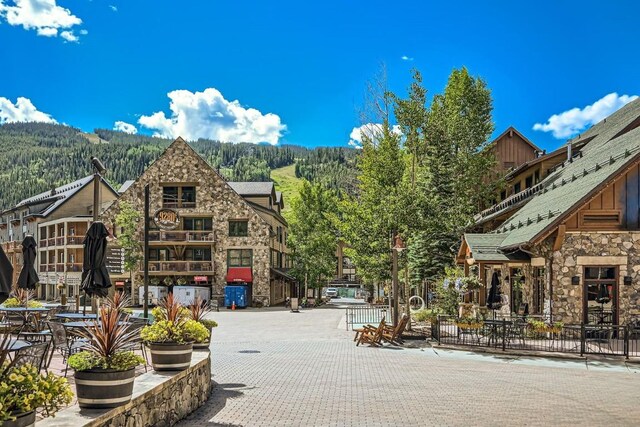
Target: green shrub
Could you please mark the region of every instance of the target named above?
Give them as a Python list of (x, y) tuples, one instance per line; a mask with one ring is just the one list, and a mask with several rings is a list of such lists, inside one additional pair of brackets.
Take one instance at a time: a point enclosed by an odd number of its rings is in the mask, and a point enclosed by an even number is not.
[[(10, 308), (23, 307), (22, 303), (16, 298), (9, 298), (1, 305), (7, 308)], [(27, 304), (28, 304), (28, 308), (39, 308), (44, 307), (42, 303), (36, 300), (29, 300)]]
[(201, 324), (205, 326), (205, 328), (210, 329), (217, 327), (218, 327), (218, 325), (216, 321), (211, 319), (204, 319), (200, 321)]
[(82, 351), (69, 357), (68, 363), (70, 367), (77, 371), (85, 371), (93, 369), (108, 369), (120, 371), (125, 371), (144, 363), (144, 359), (140, 356), (130, 351), (120, 352), (115, 354), (111, 357), (107, 358), (99, 356), (97, 354), (87, 351)]
[(431, 309), (424, 309), (413, 313), (411, 315), (415, 321), (420, 322), (435, 322), (437, 318), (438, 312), (435, 311)]
[(210, 335), (208, 329), (202, 324), (193, 320), (189, 320), (177, 322), (173, 322), (166, 320), (159, 320), (153, 324), (144, 327), (141, 332), (142, 340), (148, 343), (165, 343), (170, 342), (179, 344), (183, 344), (189, 342), (205, 342)]

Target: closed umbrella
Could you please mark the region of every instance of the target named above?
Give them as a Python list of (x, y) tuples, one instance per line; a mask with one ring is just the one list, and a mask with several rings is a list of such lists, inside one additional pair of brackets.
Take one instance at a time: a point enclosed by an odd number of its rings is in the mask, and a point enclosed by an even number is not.
[(0, 247), (0, 304), (4, 302), (9, 296), (12, 286), (13, 272), (13, 268), (9, 260), (1, 246)]
[(31, 235), (27, 235), (22, 242), (23, 262), (23, 266), (18, 278), (17, 283), (18, 288), (30, 290), (35, 290), (36, 284), (40, 281), (35, 268), (36, 250), (36, 241)]
[(501, 297), (500, 286), (498, 274), (495, 270), (492, 276), (490, 289), (488, 297), (487, 302), (488, 307), (494, 310), (501, 308)]
[(94, 222), (90, 227), (83, 242), (84, 246), (84, 253), (81, 290), (88, 296), (106, 297), (111, 284), (107, 268), (106, 267), (107, 241), (108, 231), (102, 222)]

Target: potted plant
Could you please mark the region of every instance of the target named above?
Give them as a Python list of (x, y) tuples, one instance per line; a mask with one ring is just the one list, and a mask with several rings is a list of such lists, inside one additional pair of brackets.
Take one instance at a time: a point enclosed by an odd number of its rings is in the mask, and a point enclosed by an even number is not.
[(458, 328), (463, 329), (479, 329), (483, 327), (484, 323), (482, 320), (479, 320), (475, 318), (469, 317), (464, 317), (457, 319), (455, 323)]
[(33, 291), (19, 288), (13, 290), (13, 297), (7, 299), (1, 306), (8, 308), (18, 307), (39, 308), (43, 307), (42, 303), (34, 299), (36, 294)]
[(203, 341), (209, 336), (209, 332), (201, 323), (189, 318), (189, 313), (174, 297), (172, 293), (161, 301), (159, 306), (153, 312), (156, 321), (151, 325), (145, 326), (141, 332), (141, 337), (150, 349), (153, 368), (158, 371), (169, 370), (184, 370), (190, 366), (194, 342)]
[(31, 426), (35, 425), (36, 409), (40, 408), (43, 416), (53, 416), (60, 409), (72, 402), (73, 395), (71, 389), (66, 379), (51, 373), (41, 374), (36, 367), (29, 364), (18, 365), (16, 360), (10, 361), (8, 357), (8, 350), (11, 338), (10, 334), (0, 335), (0, 425), (7, 427), (20, 427)]
[(191, 319), (196, 321), (203, 325), (209, 332), (209, 336), (201, 342), (195, 341), (193, 347), (195, 349), (208, 349), (210, 346), (211, 337), (213, 328), (218, 326), (217, 322), (211, 319), (205, 319), (206, 315), (212, 311), (208, 302), (202, 300), (200, 296), (197, 296), (194, 300), (194, 302), (188, 306), (190, 317)]
[(144, 362), (143, 358), (127, 349), (137, 337), (137, 330), (131, 330), (127, 321), (129, 316), (118, 309), (120, 303), (117, 298), (100, 307), (98, 320), (94, 321), (92, 326), (80, 332), (83, 337), (89, 340), (84, 350), (69, 357), (68, 364), (75, 370), (74, 374), (78, 403), (81, 408), (111, 408), (120, 406), (130, 401), (132, 395), (135, 376), (135, 368)]

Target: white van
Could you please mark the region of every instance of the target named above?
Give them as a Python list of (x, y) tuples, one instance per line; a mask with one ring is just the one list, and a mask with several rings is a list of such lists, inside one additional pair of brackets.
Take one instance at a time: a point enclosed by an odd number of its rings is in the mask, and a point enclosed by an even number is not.
[(338, 297), (338, 290), (335, 288), (331, 287), (326, 289), (326, 297), (335, 298), (333, 297)]

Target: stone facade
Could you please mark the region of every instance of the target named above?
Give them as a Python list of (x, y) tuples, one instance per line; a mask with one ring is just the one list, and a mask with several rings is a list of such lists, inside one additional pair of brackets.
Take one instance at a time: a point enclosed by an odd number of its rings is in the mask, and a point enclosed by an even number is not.
[[(223, 296), (227, 270), (227, 250), (232, 249), (251, 249), (253, 253), (252, 267), (253, 271), (253, 301), (259, 300), (264, 305), (270, 305), (270, 226), (241, 196), (237, 194), (217, 172), (213, 169), (182, 139), (178, 138), (167, 149), (121, 196), (103, 215), (103, 220), (109, 230), (114, 230), (115, 218), (123, 202), (128, 202), (142, 214), (144, 207), (144, 188), (148, 183), (150, 190), (150, 210), (151, 214), (162, 208), (163, 186), (170, 183), (196, 185), (196, 206), (192, 208), (175, 208), (181, 217), (207, 217), (213, 219), (213, 231), (214, 237), (211, 247), (214, 274), (210, 276), (212, 288), (212, 298)], [(248, 220), (248, 237), (229, 237), (229, 220)], [(138, 227), (139, 239), (143, 242), (143, 220)]]
[[(561, 250), (552, 252), (552, 276), (551, 280), (553, 304), (553, 319), (567, 323), (581, 323), (583, 319), (583, 292), (584, 288), (583, 275), (585, 266), (613, 266), (618, 268), (618, 288), (619, 324), (625, 324), (633, 316), (640, 316), (640, 232), (572, 232), (566, 234)], [(571, 278), (577, 275), (580, 279), (580, 285), (572, 285)], [(630, 276), (632, 281), (630, 285), (624, 285), (624, 276)]]

